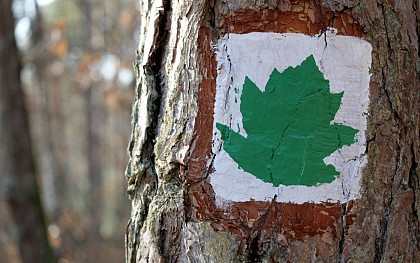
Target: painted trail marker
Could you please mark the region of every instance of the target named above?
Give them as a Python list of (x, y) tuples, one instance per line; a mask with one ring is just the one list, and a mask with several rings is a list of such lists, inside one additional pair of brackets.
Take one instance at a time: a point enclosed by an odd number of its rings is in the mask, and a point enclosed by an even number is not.
[(369, 68), (371, 64), (371, 47), (369, 43), (356, 37), (340, 36), (331, 31), (325, 36), (311, 36), (289, 33), (284, 34), (272, 33), (228, 34), (219, 41), (217, 49), (218, 74), (216, 84), (216, 99), (214, 113), (213, 137), (214, 171), (211, 175), (211, 183), (219, 201), (232, 201), (237, 202), (253, 200), (258, 201), (270, 200), (277, 194), (277, 201), (297, 203), (312, 202), (345, 202), (359, 197), (361, 172), (368, 159), (365, 154), (367, 115), (369, 100)]

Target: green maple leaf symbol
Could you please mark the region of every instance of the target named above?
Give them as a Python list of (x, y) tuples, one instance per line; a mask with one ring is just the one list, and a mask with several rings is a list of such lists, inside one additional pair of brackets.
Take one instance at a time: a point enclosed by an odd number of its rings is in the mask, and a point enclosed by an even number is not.
[(240, 109), (242, 116), (243, 126), (247, 134), (246, 138), (222, 124), (217, 123), (216, 127), (221, 133), (224, 149), (241, 168), (265, 182), (271, 183), (275, 186), (281, 185), (299, 185), (312, 186), (333, 181), (339, 174), (333, 165), (326, 165), (322, 159), (344, 146), (354, 143), (357, 130), (341, 124), (333, 123), (335, 115), (339, 108), (343, 93), (331, 93), (329, 87), (329, 81), (325, 80), (322, 73), (317, 67), (313, 56), (311, 55), (297, 67), (288, 67), (280, 74), (275, 68), (270, 76), (263, 93), (247, 76), (244, 81)]

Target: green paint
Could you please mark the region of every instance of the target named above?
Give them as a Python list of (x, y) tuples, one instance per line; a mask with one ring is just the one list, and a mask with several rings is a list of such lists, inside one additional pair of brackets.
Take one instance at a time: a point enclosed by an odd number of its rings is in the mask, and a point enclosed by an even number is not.
[(329, 81), (325, 80), (322, 73), (317, 67), (313, 56), (311, 55), (297, 67), (288, 67), (280, 74), (275, 68), (270, 76), (263, 93), (247, 76), (244, 81), (240, 109), (242, 114), (243, 126), (247, 134), (247, 139), (225, 125), (217, 123), (216, 127), (221, 133), (224, 142), (223, 148), (240, 167), (265, 182), (271, 183), (275, 186), (281, 185), (299, 185), (312, 186), (333, 181), (339, 174), (333, 165), (326, 165), (323, 159), (344, 145), (349, 145), (355, 142), (354, 137), (358, 130), (340, 124), (332, 123), (335, 115), (339, 108), (343, 93), (334, 94), (329, 91)]

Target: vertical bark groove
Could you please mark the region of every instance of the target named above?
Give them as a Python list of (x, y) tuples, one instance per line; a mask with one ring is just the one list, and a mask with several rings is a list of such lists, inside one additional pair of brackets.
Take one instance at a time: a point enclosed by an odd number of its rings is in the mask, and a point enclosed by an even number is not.
[[(162, 81), (159, 73), (166, 42), (166, 27), (170, 4), (170, 0), (164, 0), (158, 8), (151, 10), (157, 12), (155, 21), (147, 21), (148, 23), (154, 22), (156, 32), (148, 32), (153, 35), (153, 42), (149, 54), (138, 54), (135, 67), (137, 77), (142, 79), (138, 81), (136, 95), (139, 100), (143, 95), (148, 97), (143, 103), (147, 104), (147, 112), (142, 112), (138, 101), (135, 102), (133, 109), (133, 120), (136, 126), (142, 117), (146, 119), (145, 127), (140, 127), (144, 132), (141, 145), (139, 145), (134, 130), (129, 146), (130, 162), (126, 171), (126, 175), (129, 185), (127, 192), (134, 202), (138, 199), (140, 203), (136, 207), (140, 210), (133, 209), (134, 215), (130, 220), (127, 230), (126, 244), (127, 262), (137, 262), (138, 248), (140, 241), (140, 230), (143, 226), (143, 223), (147, 217), (151, 200), (156, 193), (158, 186), (158, 180), (155, 168), (155, 157), (153, 152), (157, 131), (156, 129), (159, 116), (161, 97), (161, 89), (160, 85)], [(147, 56), (146, 62), (142, 63), (140, 61), (145, 59), (141, 56)], [(136, 152), (135, 147), (139, 148)]]

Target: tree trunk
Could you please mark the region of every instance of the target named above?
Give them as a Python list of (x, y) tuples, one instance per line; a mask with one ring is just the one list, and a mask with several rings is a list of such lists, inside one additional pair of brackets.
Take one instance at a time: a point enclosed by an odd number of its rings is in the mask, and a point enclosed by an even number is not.
[[(132, 117), (132, 135), (128, 150), (130, 159), (126, 172), (129, 196), (132, 203), (132, 212), (126, 234), (126, 262), (420, 262), (419, 242), (420, 188), (418, 161), (420, 157), (419, 142), (419, 33), (420, 2), (416, 0), (402, 1), (345, 0), (225, 1), (151, 1), (140, 1), (141, 13), (140, 41), (135, 65), (137, 84)], [(252, 199), (224, 202), (215, 189), (213, 173), (219, 171), (214, 148), (215, 119), (218, 102), (218, 77), (224, 69), (219, 59), (221, 41), (229, 34), (243, 35), (254, 32), (293, 33), (325, 37), (325, 50), (330, 39), (328, 33), (330, 27), (335, 28), (337, 36), (350, 36), (371, 46), (370, 77), (366, 99), (370, 100), (364, 117), (367, 121), (363, 156), (367, 156), (367, 163), (355, 178), (360, 181), (360, 191), (346, 201), (334, 200), (295, 202), (277, 194), (269, 201)], [(222, 176), (230, 177), (230, 173), (221, 171)]]
[(4, 157), (1, 161), (1, 169), (6, 181), (6, 199), (10, 209), (13, 220), (16, 226), (17, 239), (21, 256), (23, 262), (53, 262), (53, 254), (48, 242), (44, 212), (42, 208), (39, 190), (35, 176), (35, 169), (31, 146), (28, 119), (20, 77), (20, 60), (14, 36), (14, 20), (12, 12), (12, 1), (1, 1), (0, 6), (0, 12), (2, 19), (0, 26), (0, 96), (1, 144)]

